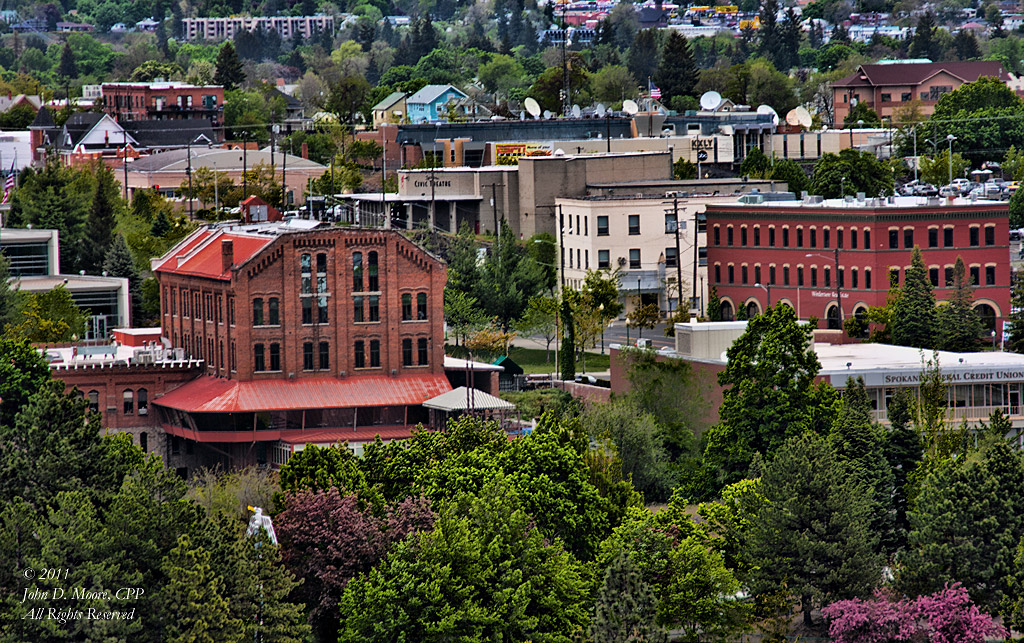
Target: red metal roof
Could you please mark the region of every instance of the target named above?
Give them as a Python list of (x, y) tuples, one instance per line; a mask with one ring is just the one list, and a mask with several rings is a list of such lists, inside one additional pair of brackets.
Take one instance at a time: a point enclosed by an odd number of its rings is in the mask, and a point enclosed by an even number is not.
[(996, 61), (955, 61), (951, 62), (923, 63), (871, 64), (861, 65), (854, 74), (833, 83), (834, 87), (917, 85), (938, 73), (944, 71), (966, 82), (973, 82), (982, 76), (993, 76), (1005, 81), (1008, 77), (1000, 62)]
[(292, 380), (272, 379), (241, 382), (208, 376), (196, 379), (154, 400), (155, 404), (188, 412), (215, 413), (379, 406), (417, 405), (452, 388), (445, 375), (406, 375), (398, 377), (366, 375), (342, 379), (329, 377), (296, 379)]
[(357, 430), (345, 429), (279, 430), (272, 429), (255, 431), (225, 431), (221, 432), (199, 431), (168, 424), (161, 425), (166, 433), (201, 443), (238, 443), (280, 441), (290, 444), (332, 444), (337, 442), (360, 443), (373, 442), (378, 435), (386, 441), (410, 438), (414, 427), (410, 425), (361, 428)]
[(175, 274), (192, 275), (226, 280), (230, 278), (229, 272), (223, 270), (221, 240), (232, 240), (233, 252), (233, 265), (241, 264), (262, 250), (273, 241), (273, 237), (247, 235), (224, 232), (203, 230), (185, 243), (181, 248), (163, 260), (157, 271)]

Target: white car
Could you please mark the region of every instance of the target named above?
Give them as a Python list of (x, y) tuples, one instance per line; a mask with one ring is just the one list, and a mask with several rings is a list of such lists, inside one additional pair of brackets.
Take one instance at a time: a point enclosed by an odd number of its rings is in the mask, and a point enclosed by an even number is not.
[(967, 179), (961, 178), (956, 178), (952, 180), (950, 185), (956, 188), (959, 192), (964, 193), (968, 192), (971, 184)]

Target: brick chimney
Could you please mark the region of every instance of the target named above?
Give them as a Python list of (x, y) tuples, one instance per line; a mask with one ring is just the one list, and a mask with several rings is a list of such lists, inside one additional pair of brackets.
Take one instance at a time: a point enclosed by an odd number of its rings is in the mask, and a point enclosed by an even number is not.
[(233, 241), (228, 239), (222, 239), (221, 243), (222, 253), (222, 272), (229, 272), (233, 264)]

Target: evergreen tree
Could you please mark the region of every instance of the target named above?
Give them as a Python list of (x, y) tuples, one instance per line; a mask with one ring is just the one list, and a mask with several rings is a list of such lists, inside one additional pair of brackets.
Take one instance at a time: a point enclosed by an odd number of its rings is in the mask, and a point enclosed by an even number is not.
[(721, 300), (717, 293), (717, 288), (711, 285), (706, 312), (707, 318), (710, 321), (722, 321), (721, 312)]
[(628, 68), (635, 78), (640, 80), (646, 88), (647, 80), (657, 72), (659, 61), (656, 34), (656, 30), (652, 29), (638, 31), (628, 52)]
[(960, 29), (956, 34), (953, 40), (953, 49), (958, 60), (965, 61), (979, 59), (981, 56), (980, 46), (977, 39), (970, 30)]
[(891, 501), (893, 494), (893, 480), (891, 470), (884, 456), (885, 437), (879, 425), (872, 420), (870, 404), (863, 379), (848, 378), (837, 418), (830, 435), (830, 443), (838, 461), (847, 464), (851, 479), (864, 488), (867, 496), (869, 525), (870, 531), (878, 537), (881, 551), (889, 551), (893, 544), (893, 515)]
[(310, 629), (303, 605), (288, 600), (292, 590), (302, 584), (283, 565), (279, 548), (271, 542), (265, 531), (261, 530), (254, 535), (234, 541), (240, 551), (237, 577), (243, 582), (241, 595), (231, 601), (232, 611), (237, 613), (242, 625), (243, 640), (270, 641), (281, 643), (301, 643), (309, 639)]
[(214, 83), (224, 86), (226, 91), (237, 89), (245, 82), (246, 78), (242, 65), (234, 46), (231, 42), (226, 42), (220, 49), (215, 64)]
[(941, 45), (936, 38), (936, 27), (934, 15), (930, 12), (925, 12), (919, 19), (909, 46), (909, 58), (926, 58), (936, 62), (941, 56)]
[[(2, 332), (0, 336), (0, 431), (9, 430), (13, 426), (16, 416), (32, 395), (44, 386), (51, 377), (49, 368), (38, 351), (24, 338), (12, 332)], [(0, 439), (0, 454), (2, 454), (6, 442)], [(8, 499), (0, 496), (2, 500)]]
[(908, 491), (909, 476), (916, 470), (924, 455), (924, 447), (920, 433), (913, 423), (916, 401), (912, 389), (900, 388), (895, 391), (888, 404), (887, 410), (890, 427), (884, 446), (886, 460), (893, 477), (893, 495), (892, 499), (894, 530), (894, 539), (892, 551), (901, 551), (905, 548), (910, 527), (907, 514), (909, 506)]
[(954, 277), (951, 292), (945, 306), (939, 309), (937, 317), (939, 334), (937, 347), (941, 350), (961, 352), (978, 350), (978, 339), (983, 329), (981, 318), (972, 308), (973, 296), (973, 286), (967, 274), (962, 257), (958, 256), (954, 268)]
[(80, 267), (90, 274), (98, 274), (103, 268), (103, 262), (110, 248), (116, 224), (115, 209), (118, 198), (115, 178), (111, 169), (99, 163), (96, 167), (97, 183), (85, 229), (81, 253)]
[(128, 279), (131, 302), (131, 319), (133, 324), (142, 317), (141, 307), (142, 303), (142, 277), (135, 265), (123, 235), (116, 234), (106, 255), (102, 266), (104, 271), (113, 277), (124, 278)]
[(619, 643), (625, 641), (640, 641), (655, 643), (667, 641), (667, 632), (656, 623), (657, 603), (651, 588), (643, 579), (638, 568), (633, 562), (629, 553), (623, 549), (605, 571), (604, 582), (598, 593), (594, 610), (594, 617), (589, 630), (590, 640), (596, 643)]
[(805, 624), (811, 625), (811, 612), (814, 608), (842, 599), (866, 594), (879, 580), (882, 569), (882, 558), (874, 552), (878, 537), (869, 528), (869, 499), (864, 489), (837, 458), (825, 440), (809, 433), (792, 437), (768, 466), (762, 479), (762, 490), (766, 503), (754, 518), (750, 536), (750, 558), (760, 563), (751, 573), (751, 587), (757, 595), (770, 596), (783, 591), (800, 599)]
[(787, 69), (778, 64), (782, 51), (781, 33), (778, 24), (777, 16), (779, 9), (779, 0), (764, 0), (760, 7), (759, 18), (760, 25), (757, 32), (759, 41), (758, 51), (762, 56), (771, 61), (780, 69)]
[(154, 219), (150, 230), (150, 234), (155, 237), (162, 237), (168, 233), (171, 228), (171, 224), (166, 212), (160, 210)]
[(228, 602), (223, 595), (223, 579), (210, 562), (210, 554), (202, 546), (193, 546), (190, 536), (183, 534), (177, 540), (176, 546), (168, 553), (161, 566), (161, 570), (167, 579), (161, 588), (159, 600), (165, 615), (172, 617), (165, 624), (166, 640), (176, 643), (227, 641), (240, 641), (241, 622), (233, 616)]
[(780, 36), (781, 40), (780, 53), (776, 62), (776, 68), (782, 71), (786, 71), (800, 64), (799, 54), (800, 46), (803, 34), (800, 17), (792, 6), (786, 10), (786, 19), (780, 29)]
[(65, 42), (62, 49), (57, 71), (58, 75), (64, 78), (67, 83), (78, 78), (78, 71), (74, 53), (71, 48), (69, 42)]
[(1, 334), (8, 325), (16, 325), (19, 319), (21, 307), (17, 291), (11, 287), (10, 276), (10, 262), (4, 254), (0, 253), (0, 332)]
[(935, 299), (922, 256), (920, 248), (915, 245), (911, 260), (911, 266), (907, 271), (900, 298), (895, 302), (890, 313), (889, 327), (893, 344), (898, 345), (929, 349), (933, 347), (937, 336), (937, 312), (935, 306)]
[(686, 38), (677, 31), (671, 31), (662, 52), (661, 61), (656, 74), (656, 83), (661, 90), (663, 96), (662, 101), (667, 105), (672, 98), (678, 96), (689, 96), (693, 94), (699, 75), (693, 56), (692, 49)]

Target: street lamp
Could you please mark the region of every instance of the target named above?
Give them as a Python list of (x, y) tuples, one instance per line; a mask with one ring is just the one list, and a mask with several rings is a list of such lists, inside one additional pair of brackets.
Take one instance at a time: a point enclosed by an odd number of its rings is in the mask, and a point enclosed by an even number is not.
[[(839, 266), (839, 249), (837, 246), (834, 251), (835, 281), (838, 311), (839, 315), (839, 329), (842, 330), (844, 322), (844, 317), (841, 299), (840, 269)], [(827, 259), (831, 258), (824, 255), (809, 253), (804, 256), (808, 258), (817, 257)]]
[(765, 290), (767, 298), (767, 302), (766, 309), (771, 307), (771, 299), (770, 292), (771, 284), (764, 284), (757, 282), (754, 286)]
[(916, 182), (918, 179), (918, 173), (919, 159), (917, 151), (916, 123), (911, 129), (913, 137), (914, 153), (914, 178)]
[(946, 137), (949, 144), (949, 184), (952, 185), (952, 147), (953, 141), (957, 140), (957, 137), (951, 134)]

